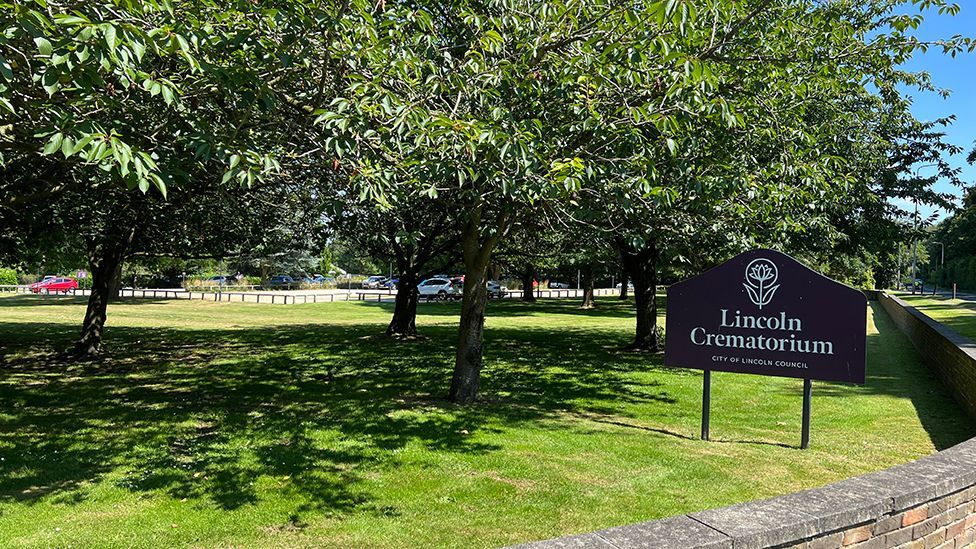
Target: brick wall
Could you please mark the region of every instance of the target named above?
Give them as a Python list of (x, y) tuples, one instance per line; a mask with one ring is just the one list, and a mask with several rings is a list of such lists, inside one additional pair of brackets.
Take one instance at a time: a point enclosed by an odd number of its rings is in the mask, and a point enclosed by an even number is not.
[(956, 399), (972, 418), (976, 419), (976, 344), (971, 340), (960, 335), (925, 315), (899, 298), (882, 293), (877, 300), (900, 329), (920, 352)]
[[(836, 549), (956, 549), (976, 546), (976, 442), (975, 438), (930, 456), (885, 470), (844, 480), (823, 487), (769, 499), (749, 502), (722, 508), (522, 545), (523, 549), (683, 549), (748, 549), (771, 548)], [(880, 293), (877, 299), (899, 327), (921, 351), (962, 405), (976, 418), (976, 348), (972, 342), (935, 322), (897, 298)]]
[(866, 549), (905, 548), (917, 549), (938, 548), (955, 549), (973, 546), (976, 535), (976, 487), (971, 487), (933, 501), (874, 521), (839, 532), (791, 545), (796, 549), (833, 548)]

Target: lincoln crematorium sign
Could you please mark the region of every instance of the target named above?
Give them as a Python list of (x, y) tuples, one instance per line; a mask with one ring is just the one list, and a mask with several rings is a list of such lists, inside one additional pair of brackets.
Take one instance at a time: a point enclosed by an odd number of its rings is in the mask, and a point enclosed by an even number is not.
[(707, 440), (710, 409), (710, 370), (804, 379), (803, 428), (801, 447), (808, 447), (811, 383), (813, 379), (861, 384), (865, 383), (867, 299), (862, 292), (823, 276), (783, 253), (771, 250), (754, 250), (742, 254), (698, 276), (669, 286), (667, 294), (665, 365), (672, 367), (703, 369), (705, 373), (703, 392), (702, 438)]

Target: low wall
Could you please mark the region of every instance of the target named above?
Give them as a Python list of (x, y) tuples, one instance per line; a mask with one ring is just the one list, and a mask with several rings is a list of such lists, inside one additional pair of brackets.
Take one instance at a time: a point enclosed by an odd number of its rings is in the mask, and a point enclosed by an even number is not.
[[(916, 461), (798, 493), (716, 509), (523, 545), (522, 549), (563, 548), (623, 549), (642, 548), (756, 549), (761, 548), (850, 549), (916, 549), (976, 547), (976, 437), (956, 446)], [(877, 299), (899, 327), (921, 351), (959, 401), (972, 413), (976, 390), (976, 349), (971, 341), (938, 324), (897, 298), (879, 293), (868, 297)]]
[(955, 399), (972, 418), (976, 420), (976, 343), (928, 317), (898, 297), (882, 294), (878, 301), (900, 329), (920, 352), (928, 364), (951, 392)]

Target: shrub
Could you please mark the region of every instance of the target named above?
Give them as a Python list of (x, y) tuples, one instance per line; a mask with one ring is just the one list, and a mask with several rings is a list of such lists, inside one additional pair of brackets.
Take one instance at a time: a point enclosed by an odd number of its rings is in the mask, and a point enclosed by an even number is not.
[(18, 273), (13, 269), (0, 267), (0, 285), (17, 285), (19, 282), (18, 277)]

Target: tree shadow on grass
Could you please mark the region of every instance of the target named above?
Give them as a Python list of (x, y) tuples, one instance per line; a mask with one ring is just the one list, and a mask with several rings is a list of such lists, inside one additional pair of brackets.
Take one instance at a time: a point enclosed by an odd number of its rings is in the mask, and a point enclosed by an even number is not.
[[(230, 510), (260, 502), (269, 483), (294, 502), (296, 514), (311, 511), (329, 514), (369, 512), (387, 515), (398, 511), (377, 505), (362, 480), (376, 469), (398, 467), (397, 451), (415, 443), (438, 452), (480, 454), (501, 449), (473, 437), (501, 421), (514, 425), (576, 410), (584, 400), (587, 412), (611, 412), (619, 402), (675, 402), (659, 384), (636, 387), (627, 381), (628, 365), (612, 358), (617, 346), (612, 332), (554, 334), (529, 330), (493, 330), (490, 337), (515, 364), (486, 374), (483, 405), (459, 408), (444, 401), (452, 371), (454, 326), (432, 326), (424, 330), (429, 339), (405, 343), (373, 335), (382, 327), (372, 324), (338, 326), (314, 324), (228, 330), (188, 330), (112, 327), (109, 334), (110, 355), (95, 363), (61, 364), (50, 351), (74, 339), (66, 326), (37, 323), (0, 323), (0, 333), (10, 343), (0, 376), (0, 498), (30, 503), (48, 498), (67, 503), (85, 501), (87, 484), (103, 479), (132, 492), (160, 492), (201, 505)], [(533, 345), (531, 361), (518, 363), (520, 345)], [(556, 373), (537, 367), (541, 364), (561, 364)], [(566, 362), (566, 349), (572, 349), (572, 361)]]
[[(0, 295), (0, 308), (13, 307), (33, 307), (50, 305), (63, 306), (75, 305), (86, 306), (89, 300), (88, 296), (60, 295), (33, 295), (23, 294), (9, 295)], [(175, 299), (131, 297), (126, 297), (112, 302), (112, 307), (123, 305), (130, 305), (154, 303), (163, 303), (175, 301)]]

